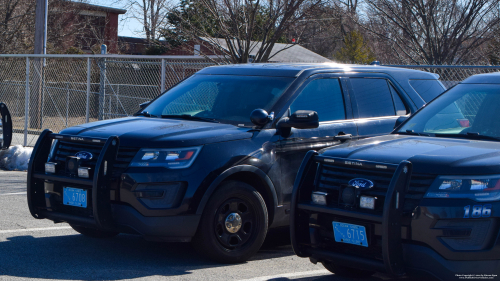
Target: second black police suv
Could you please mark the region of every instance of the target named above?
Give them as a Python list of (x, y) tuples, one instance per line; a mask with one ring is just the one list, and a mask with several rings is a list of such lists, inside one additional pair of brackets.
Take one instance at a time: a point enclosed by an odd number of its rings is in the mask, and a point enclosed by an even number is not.
[(308, 150), (335, 145), (344, 141), (389, 133), (393, 128), (397, 118), (414, 112), (444, 90), (436, 75), (418, 71), (374, 66), (355, 66), (331, 64), (295, 65), (269, 64), (247, 64), (205, 68), (152, 101), (133, 117), (84, 124), (63, 130), (59, 135), (46, 130), (40, 137), (34, 149), (28, 173), (28, 202), (32, 215), (36, 218), (68, 223), (77, 231), (87, 236), (108, 237), (122, 232), (139, 234), (150, 240), (169, 241), (192, 241), (197, 249), (215, 260), (227, 263), (245, 261), (261, 247), (269, 227), (288, 226), (291, 194), (294, 180), (302, 159)]
[(500, 121), (498, 114), (500, 107), (500, 73), (479, 75), (469, 78), (432, 101), (401, 125), (390, 135), (346, 143), (317, 153), (313, 151), (308, 153), (302, 165), (293, 190), (291, 233), (293, 247), (297, 255), (310, 258), (313, 263), (322, 262), (326, 268), (337, 275), (354, 276), (368, 276), (376, 272), (384, 272), (396, 275), (410, 274), (448, 280), (474, 279), (495, 280), (500, 274)]

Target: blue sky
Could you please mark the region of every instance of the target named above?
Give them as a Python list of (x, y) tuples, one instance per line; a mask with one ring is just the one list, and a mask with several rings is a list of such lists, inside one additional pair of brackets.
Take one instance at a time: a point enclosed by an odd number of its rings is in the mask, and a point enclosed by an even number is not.
[[(123, 15), (120, 15), (119, 21), (119, 28), (118, 32), (119, 36), (140, 37), (145, 37), (142, 31), (142, 26), (136, 19), (127, 18), (127, 14)], [(124, 1), (110, 0), (89, 0), (89, 3), (97, 5), (110, 7), (117, 8), (124, 8)]]

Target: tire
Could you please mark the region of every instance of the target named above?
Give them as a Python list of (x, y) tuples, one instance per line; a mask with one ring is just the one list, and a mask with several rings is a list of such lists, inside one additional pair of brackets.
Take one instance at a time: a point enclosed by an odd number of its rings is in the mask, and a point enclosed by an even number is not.
[(109, 231), (105, 231), (93, 228), (89, 228), (70, 224), (71, 227), (76, 231), (81, 234), (85, 236), (96, 238), (110, 238), (115, 236), (119, 234), (119, 232)]
[(336, 265), (330, 262), (322, 262), (323, 266), (329, 271), (333, 273), (338, 276), (352, 278), (367, 278), (373, 275), (375, 272), (357, 269), (341, 266)]
[[(207, 204), (204, 211), (196, 234), (192, 242), (194, 247), (202, 254), (213, 260), (222, 263), (238, 263), (245, 262), (259, 250), (263, 243), (267, 233), (268, 227), (268, 214), (266, 205), (262, 197), (251, 185), (237, 181), (226, 181), (213, 194)], [(238, 215), (241, 220), (238, 225)], [(235, 222), (230, 221), (236, 218)], [(229, 228), (227, 225), (229, 219)]]

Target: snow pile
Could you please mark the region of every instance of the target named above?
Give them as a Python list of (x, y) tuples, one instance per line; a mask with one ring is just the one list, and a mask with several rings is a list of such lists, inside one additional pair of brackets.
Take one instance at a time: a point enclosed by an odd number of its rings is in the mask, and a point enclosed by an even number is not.
[(28, 165), (31, 155), (33, 148), (28, 147), (24, 147), (20, 145), (12, 146), (7, 150), (0, 150), (0, 168), (4, 168), (8, 170), (15, 170), (24, 171), (28, 169)]

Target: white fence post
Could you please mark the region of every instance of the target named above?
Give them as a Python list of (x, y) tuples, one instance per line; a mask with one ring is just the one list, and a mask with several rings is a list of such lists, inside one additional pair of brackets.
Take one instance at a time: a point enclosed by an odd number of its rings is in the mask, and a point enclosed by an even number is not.
[(28, 124), (29, 118), (29, 110), (30, 90), (30, 83), (29, 85), (30, 77), (30, 62), (29, 57), (26, 57), (26, 84), (25, 103), (25, 112), (24, 141), (24, 146), (27, 146)]

